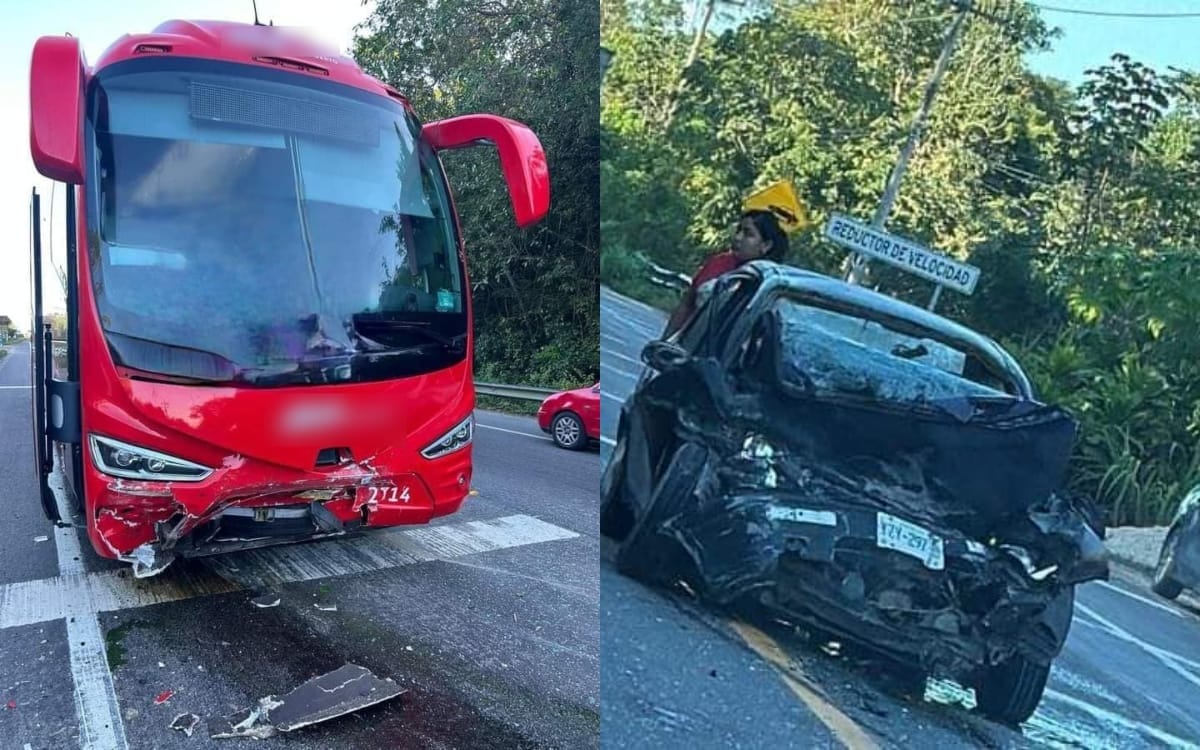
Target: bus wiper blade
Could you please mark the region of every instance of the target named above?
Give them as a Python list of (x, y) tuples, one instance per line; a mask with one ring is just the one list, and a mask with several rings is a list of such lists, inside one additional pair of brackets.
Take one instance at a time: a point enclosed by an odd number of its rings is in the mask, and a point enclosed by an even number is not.
[(109, 331), (107, 338), (118, 365), (137, 372), (139, 379), (186, 381), (191, 384), (218, 385), (228, 383), (236, 379), (240, 369), (238, 365), (222, 355), (209, 351), (148, 339), (143, 339)]
[(447, 336), (429, 326), (415, 323), (382, 319), (365, 319), (355, 316), (352, 321), (355, 328), (376, 328), (386, 330), (390, 332), (399, 331), (417, 334), (429, 340), (440, 344), (449, 350), (456, 352), (460, 351), (465, 347), (466, 333), (453, 336)]

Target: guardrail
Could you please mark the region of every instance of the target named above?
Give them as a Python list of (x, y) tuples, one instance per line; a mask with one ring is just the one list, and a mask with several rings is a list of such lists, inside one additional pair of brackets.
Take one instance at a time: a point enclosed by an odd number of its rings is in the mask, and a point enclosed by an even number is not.
[(540, 401), (557, 392), (556, 390), (525, 386), (483, 383), (475, 382), (475, 389), (477, 393), (484, 395)]
[[(504, 384), (478, 383), (474, 384), (478, 394), (535, 401), (540, 401), (559, 391), (556, 390), (527, 386)], [(67, 342), (62, 340), (52, 340), (54, 356), (65, 356)]]

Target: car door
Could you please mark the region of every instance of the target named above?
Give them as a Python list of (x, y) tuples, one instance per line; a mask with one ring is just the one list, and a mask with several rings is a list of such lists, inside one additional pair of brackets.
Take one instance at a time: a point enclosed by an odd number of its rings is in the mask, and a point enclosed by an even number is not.
[(596, 383), (581, 394), (580, 409), (585, 431), (589, 438), (598, 440), (600, 433), (600, 383)]

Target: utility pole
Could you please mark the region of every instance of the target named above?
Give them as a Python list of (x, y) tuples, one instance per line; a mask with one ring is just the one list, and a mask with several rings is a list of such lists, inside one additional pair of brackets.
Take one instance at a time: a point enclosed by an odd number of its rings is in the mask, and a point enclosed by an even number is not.
[(679, 79), (668, 106), (668, 112), (663, 127), (664, 133), (669, 130), (674, 118), (679, 102), (686, 87), (686, 75), (698, 56), (700, 48), (715, 10), (717, 0), (700, 0), (704, 5), (704, 14), (700, 24), (696, 29), (690, 48), (679, 74)]
[[(892, 209), (903, 177), (916, 146), (925, 128), (933, 103), (958, 41), (961, 36), (968, 15), (972, 9), (972, 0), (957, 0), (953, 3), (959, 10), (946, 33), (941, 52), (926, 86), (922, 101), (898, 158), (888, 178), (881, 201), (872, 220), (872, 227), (883, 229)], [(847, 281), (859, 284), (866, 272), (867, 258), (856, 254), (852, 259)], [(928, 307), (932, 310), (936, 306), (942, 287), (938, 285)]]

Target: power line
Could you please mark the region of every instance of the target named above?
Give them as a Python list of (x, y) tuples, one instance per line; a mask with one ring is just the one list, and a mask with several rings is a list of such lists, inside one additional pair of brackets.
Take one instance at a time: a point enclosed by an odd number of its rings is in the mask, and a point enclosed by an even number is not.
[(1163, 19), (1178, 18), (1200, 17), (1200, 12), (1186, 13), (1150, 13), (1093, 11), (1044, 5), (1037, 3), (1029, 3), (1042, 10), (1069, 14), (1117, 18), (1159, 18)]

